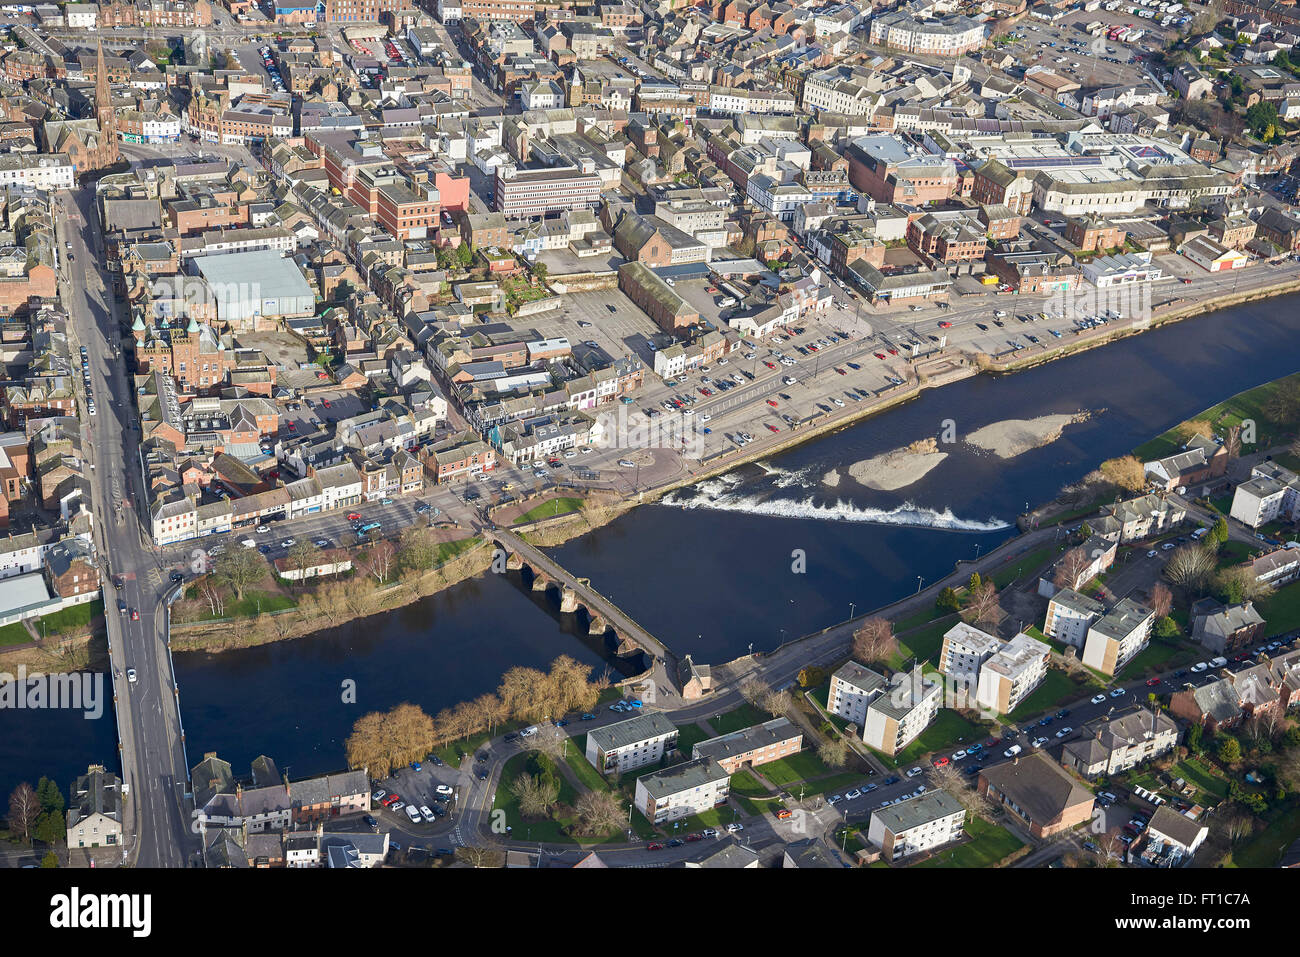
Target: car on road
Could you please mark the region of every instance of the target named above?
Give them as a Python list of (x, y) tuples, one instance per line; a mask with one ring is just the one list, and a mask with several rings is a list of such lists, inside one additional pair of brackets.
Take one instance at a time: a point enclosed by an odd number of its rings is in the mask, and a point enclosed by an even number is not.
[(260, 534), (268, 533), (270, 530), (269, 526), (263, 524), (257, 526), (256, 531)]
[(436, 814), (426, 805), (421, 805), (419, 808), (420, 815), (426, 823), (432, 823), (436, 822)]
[(635, 463), (630, 460), (626, 459), (622, 459), (618, 460), (618, 466), (625, 468), (635, 468)]
[(291, 537), (285, 539), (280, 542), (280, 546), (283, 548), (290, 548), (296, 545), (296, 539)]
[(700, 833), (706, 838), (715, 838), (718, 836), (718, 832), (712, 828), (706, 828)]
[(952, 327), (952, 323), (946, 320), (941, 320), (938, 324), (940, 328), (947, 329)]
[(744, 828), (742, 824), (735, 822), (726, 825), (726, 830), (730, 833), (736, 833), (744, 830)]
[(1031, 740), (1031, 747), (1036, 748), (1041, 748), (1050, 741), (1047, 737), (1039, 737)]
[(861, 796), (862, 792), (858, 789), (854, 789), (845, 793), (844, 798), (846, 800), (854, 800)]
[(922, 773), (922, 769), (919, 767), (913, 767), (907, 770), (906, 775), (909, 779)]
[(1145, 683), (1147, 687), (1155, 687), (1161, 684), (1161, 679), (1157, 677), (1152, 677), (1154, 678), (1148, 679)]
[(128, 669), (126, 673), (128, 682), (131, 683), (136, 683), (137, 679), (137, 673), (135, 669)]
[(596, 716), (595, 714), (588, 712), (582, 714), (580, 720), (586, 721), (594, 720)]
[(371, 815), (368, 814), (363, 816), (363, 822), (374, 832), (378, 832), (379, 828), (379, 822)]
[(350, 522), (355, 522), (361, 520), (361, 515), (355, 512), (351, 512), (346, 515), (346, 519)]
[(1055, 713), (1055, 717), (1058, 719), (1063, 719), (1069, 715), (1069, 711), (1066, 709), (1062, 709)]
[(901, 779), (896, 775), (891, 775), (885, 779), (882, 783), (884, 786), (888, 786), (899, 783)]
[(132, 608), (130, 612), (131, 620), (134, 621), (140, 621), (139, 613), (138, 609)]
[(122, 600), (118, 600), (118, 609), (120, 614), (125, 615), (127, 612), (127, 608), (126, 604)]
[(658, 842), (654, 842), (647, 845), (647, 850), (652, 851), (656, 851), (664, 849), (667, 846), (663, 843)]
[(413, 761), (408, 765), (411, 769), (418, 772), (422, 770), (422, 764), (418, 761)]
[(833, 806), (844, 800), (844, 796), (837, 794), (827, 797), (827, 805)]
[(1127, 693), (1125, 689), (1121, 688), (1117, 688), (1110, 692), (1109, 697), (1113, 699), (1120, 697)]
[(1090, 699), (1090, 703), (1094, 704), (1098, 704), (1103, 703), (1106, 699), (1106, 695), (1102, 694), (1097, 694)]

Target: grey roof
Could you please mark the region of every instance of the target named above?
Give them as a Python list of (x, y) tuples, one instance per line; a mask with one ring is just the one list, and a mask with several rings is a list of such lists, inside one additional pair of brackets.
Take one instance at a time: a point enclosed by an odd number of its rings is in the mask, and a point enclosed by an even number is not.
[(588, 742), (594, 742), (601, 750), (606, 752), (620, 748), (627, 747), (640, 742), (676, 733), (677, 729), (662, 712), (653, 711), (636, 715), (632, 717), (601, 728), (593, 729), (588, 735)]
[(773, 720), (699, 742), (694, 746), (692, 758), (710, 757), (721, 760), (802, 736), (802, 730), (795, 726), (786, 717), (778, 717)]
[(696, 759), (640, 778), (639, 782), (651, 796), (656, 800), (699, 787), (713, 784), (721, 780), (729, 779), (730, 775), (717, 762), (710, 758)]
[(1059, 817), (1066, 808), (1094, 800), (1092, 792), (1080, 784), (1043, 752), (1034, 752), (1029, 755), (996, 765), (981, 772), (981, 777), (1004, 794), (1036, 824), (1045, 825)]
[(1149, 823), (1149, 831), (1157, 832), (1186, 847), (1191, 847), (1205, 827), (1165, 804), (1158, 808)]
[(891, 806), (875, 810), (872, 814), (873, 819), (879, 819), (889, 831), (895, 834), (917, 827), (926, 823), (948, 817), (963, 810), (963, 806), (955, 797), (942, 790), (933, 790)]
[(351, 796), (369, 793), (369, 783), (367, 774), (363, 769), (332, 774), (291, 782), (290, 791), (294, 806), (300, 807), (328, 803), (334, 798)]
[(883, 676), (856, 662), (850, 660), (833, 673), (833, 677), (838, 678), (868, 693), (884, 688), (886, 680)]

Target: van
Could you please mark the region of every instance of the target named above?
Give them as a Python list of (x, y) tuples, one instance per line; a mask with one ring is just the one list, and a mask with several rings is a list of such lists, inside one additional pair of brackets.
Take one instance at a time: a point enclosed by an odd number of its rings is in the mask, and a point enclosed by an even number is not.
[(242, 540), (240, 544), (245, 548), (250, 549), (255, 548), (257, 543), (253, 538), (247, 538)]
[(1227, 665), (1227, 659), (1223, 657), (1215, 657), (1210, 660), (1209, 665), (1215, 668), (1223, 667)]
[(1194, 539), (1198, 540), (1204, 536), (1208, 530), (1203, 527), (1199, 528), (1192, 532), (1191, 537)]
[(537, 726), (529, 726), (519, 732), (520, 737), (530, 737), (537, 734), (539, 729)]

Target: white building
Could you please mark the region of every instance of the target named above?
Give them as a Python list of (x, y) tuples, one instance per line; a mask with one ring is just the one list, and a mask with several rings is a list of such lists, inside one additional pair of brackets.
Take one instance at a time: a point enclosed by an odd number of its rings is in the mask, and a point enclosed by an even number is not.
[(1018, 634), (982, 665), (979, 675), (977, 697), (979, 706), (1003, 714), (1011, 712), (1041, 683), (1046, 674), (1046, 667), (1050, 654), (1050, 646), (1023, 633)]
[(883, 676), (853, 661), (849, 661), (833, 673), (828, 692), (828, 711), (862, 728), (865, 724), (868, 706), (885, 688), (886, 682)]
[(1300, 476), (1273, 462), (1263, 462), (1253, 468), (1250, 479), (1237, 485), (1230, 511), (1230, 517), (1252, 528), (1256, 528), (1281, 518), (1287, 521), (1295, 521), (1300, 510)]
[(726, 802), (729, 795), (730, 775), (712, 758), (705, 758), (680, 764), (660, 772), (644, 775), (637, 780), (633, 802), (648, 820), (656, 825), (701, 813)]
[(600, 773), (623, 773), (659, 762), (666, 751), (675, 750), (678, 730), (661, 712), (649, 712), (588, 732), (585, 757)]
[(890, 806), (873, 811), (868, 830), (868, 841), (881, 849), (882, 858), (887, 861), (895, 861), (959, 840), (964, 832), (965, 809), (957, 800), (945, 791), (935, 790)]

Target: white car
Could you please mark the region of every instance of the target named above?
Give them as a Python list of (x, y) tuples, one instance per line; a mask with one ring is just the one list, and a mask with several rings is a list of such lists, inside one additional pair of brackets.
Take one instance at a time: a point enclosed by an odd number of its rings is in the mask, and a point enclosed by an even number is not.
[(700, 416), (700, 420), (706, 422), (711, 420), (711, 415), (708, 413), (702, 413)]
[(922, 773), (922, 769), (919, 767), (913, 767), (906, 772), (906, 776), (910, 778), (914, 777)]
[(742, 824), (733, 822), (726, 826), (726, 830), (730, 833), (735, 833), (743, 830), (744, 828)]
[(263, 524), (256, 527), (256, 531), (260, 534), (268, 533), (270, 530), (269, 526)]
[(127, 677), (129, 683), (137, 683), (137, 673), (135, 669), (128, 669), (126, 673)]
[(529, 726), (519, 732), (520, 737), (530, 737), (537, 734), (540, 729), (536, 726)]
[(420, 823), (422, 820), (420, 811), (414, 805), (407, 805), (404, 809), (409, 819), (414, 823)]
[(454, 792), (453, 788), (444, 784), (440, 784), (435, 787), (435, 793), (445, 796), (451, 796)]
[(1072, 727), (1068, 726), (1062, 728), (1056, 732), (1056, 738), (1060, 739), (1065, 737), (1072, 733)]
[(1099, 694), (1094, 696), (1089, 700), (1093, 704), (1097, 704), (1102, 703), (1106, 701), (1106, 696), (1103, 694)]
[(1205, 662), (1200, 662), (1192, 666), (1190, 670), (1194, 673), (1199, 673), (1205, 671), (1210, 666)]
[(827, 798), (827, 805), (833, 806), (843, 800), (843, 796), (836, 794), (837, 795), (832, 795)]
[(1045, 737), (1039, 737), (1031, 740), (1031, 747), (1036, 748), (1042, 748), (1046, 743), (1047, 745), (1049, 739)]
[(630, 460), (624, 459), (618, 460), (618, 466), (626, 468), (635, 468), (635, 463)]
[(1005, 750), (1003, 753), (1005, 758), (1012, 758), (1021, 753), (1023, 749), (1020, 745), (1016, 744)]
[(571, 449), (564, 452), (564, 458), (568, 459), (575, 458), (578, 453)]
[(296, 539), (290, 537), (281, 541), (280, 545), (284, 548), (290, 548), (296, 545)]
[(951, 761), (958, 761), (964, 759), (969, 753), (965, 750), (958, 750), (951, 755)]
[(436, 823), (436, 817), (430, 808), (426, 805), (420, 805), (419, 812), (421, 816), (426, 823)]
[(1156, 550), (1153, 549), (1148, 551), (1147, 556), (1148, 558), (1152, 558), (1156, 557), (1158, 553)]
[(257, 544), (255, 540), (251, 538), (245, 538), (239, 543), (245, 548), (250, 549), (255, 548)]

